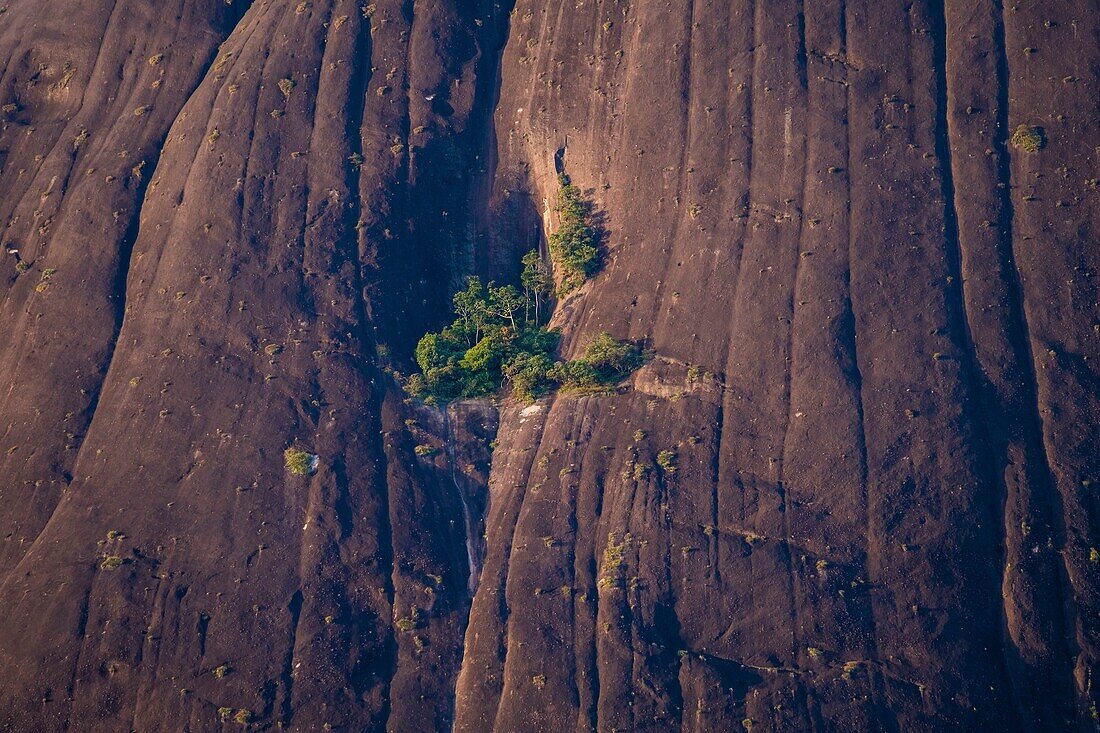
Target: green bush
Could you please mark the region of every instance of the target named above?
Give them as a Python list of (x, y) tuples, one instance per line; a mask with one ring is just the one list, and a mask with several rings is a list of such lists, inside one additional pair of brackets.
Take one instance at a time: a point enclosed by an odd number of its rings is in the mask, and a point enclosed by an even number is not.
[(105, 556), (100, 564), (101, 569), (109, 571), (115, 570), (125, 564), (125, 560), (118, 556), (111, 555), (112, 556)]
[(580, 358), (556, 365), (552, 377), (566, 389), (580, 391), (602, 391), (616, 384), (640, 366), (643, 360), (643, 356), (639, 349), (628, 342), (619, 341), (606, 332), (602, 332), (588, 345)]
[(568, 176), (561, 174), (559, 180), (558, 203), (556, 209), (560, 217), (559, 228), (547, 239), (553, 264), (560, 270), (561, 283), (558, 289), (559, 294), (566, 294), (580, 287), (588, 277), (595, 273), (599, 265), (598, 235), (590, 223), (590, 206), (583, 198), (581, 190), (570, 182)]
[(297, 475), (307, 475), (313, 472), (315, 465), (315, 456), (306, 451), (291, 447), (285, 450), (284, 455), (285, 468), (291, 473)]
[(1022, 124), (1017, 127), (1012, 136), (1010, 142), (1015, 147), (1029, 153), (1036, 153), (1045, 145), (1045, 140), (1042, 128)]
[(554, 366), (553, 362), (545, 353), (531, 354), (523, 351), (510, 361), (505, 370), (505, 375), (511, 383), (512, 393), (515, 398), (523, 402), (529, 403), (551, 391), (555, 385), (554, 381), (550, 378), (550, 373)]

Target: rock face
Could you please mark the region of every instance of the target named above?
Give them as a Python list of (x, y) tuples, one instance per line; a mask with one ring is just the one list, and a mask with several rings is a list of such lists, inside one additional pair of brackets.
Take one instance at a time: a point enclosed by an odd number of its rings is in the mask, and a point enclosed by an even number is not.
[[(1100, 334), (1096, 111), (1099, 13), (1089, 4), (798, 2), (547, 2), (191, 0), (46, 1), (0, 4), (0, 334), (0, 667), (0, 726), (19, 731), (393, 730), (1096, 731), (1100, 609)], [(567, 357), (600, 331), (645, 342), (653, 358), (612, 396), (553, 395), (533, 404), (466, 402), (443, 413), (406, 401), (393, 371), (408, 372), (416, 338), (447, 320), (448, 294), (466, 273), (509, 280), (523, 252), (544, 240), (561, 169), (593, 200), (605, 234), (603, 271), (555, 308)], [(317, 456), (315, 471), (300, 476), (283, 467), (288, 446)], [(1019, 124), (1041, 133), (1036, 153), (1012, 143)]]

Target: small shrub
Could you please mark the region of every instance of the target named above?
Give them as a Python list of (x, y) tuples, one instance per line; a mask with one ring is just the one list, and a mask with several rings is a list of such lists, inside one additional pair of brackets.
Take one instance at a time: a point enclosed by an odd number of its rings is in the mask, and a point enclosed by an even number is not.
[(1044, 130), (1040, 127), (1035, 127), (1024, 124), (1020, 124), (1016, 129), (1011, 137), (1010, 143), (1015, 147), (1029, 153), (1036, 153), (1044, 147), (1045, 143)]
[(291, 473), (297, 475), (307, 475), (313, 473), (316, 468), (317, 462), (317, 456), (306, 451), (291, 447), (286, 449), (284, 453), (285, 467)]
[(218, 679), (222, 679), (229, 675), (232, 671), (231, 665), (224, 663), (213, 669), (212, 674)]
[(278, 83), (278, 87), (285, 100), (289, 101), (292, 91), (295, 86), (295, 82), (289, 78), (283, 78)]
[(415, 445), (414, 452), (417, 456), (426, 457), (433, 455), (438, 452), (435, 447), (427, 444)]
[(218, 708), (218, 714), (220, 719), (224, 721), (229, 719), (233, 714), (233, 708), (224, 706)]
[(663, 450), (657, 454), (657, 463), (665, 473), (674, 473), (677, 469), (677, 452), (674, 450)]
[(253, 713), (247, 709), (239, 709), (233, 716), (233, 721), (239, 724), (246, 725), (252, 721)]

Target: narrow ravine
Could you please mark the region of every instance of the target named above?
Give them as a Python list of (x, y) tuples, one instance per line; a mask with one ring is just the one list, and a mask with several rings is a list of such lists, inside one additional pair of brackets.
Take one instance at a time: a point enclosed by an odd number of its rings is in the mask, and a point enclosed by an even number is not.
[(444, 438), (443, 442), (448, 465), (450, 479), (462, 506), (464, 525), (465, 545), (469, 569), (468, 584), (471, 599), (477, 589), (480, 571), (480, 564), (475, 542), (476, 530), (465, 488), (460, 482), (456, 470), (457, 460), (455, 448), (455, 438), (452, 431), (451, 418), (451, 412), (455, 405), (447, 405), (443, 409)]

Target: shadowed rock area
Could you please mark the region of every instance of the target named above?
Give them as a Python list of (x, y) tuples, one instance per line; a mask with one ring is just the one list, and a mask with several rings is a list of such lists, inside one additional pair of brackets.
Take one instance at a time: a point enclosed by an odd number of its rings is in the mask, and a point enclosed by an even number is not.
[[(0, 669), (0, 729), (15, 731), (980, 731), (1097, 731), (1100, 606), (1100, 265), (1096, 105), (1100, 15), (1092, 3), (773, 1), (568, 2), (456, 0), (0, 1)], [(521, 256), (553, 233), (559, 172), (582, 188), (602, 232), (602, 269), (553, 308), (562, 358), (576, 357), (600, 331), (645, 345), (650, 359), (610, 394), (554, 393), (526, 406), (504, 393), (439, 409), (411, 400), (400, 387), (419, 336), (450, 321), (450, 295), (468, 275), (515, 282)], [(305, 451), (311, 471), (284, 466), (285, 449)]]

